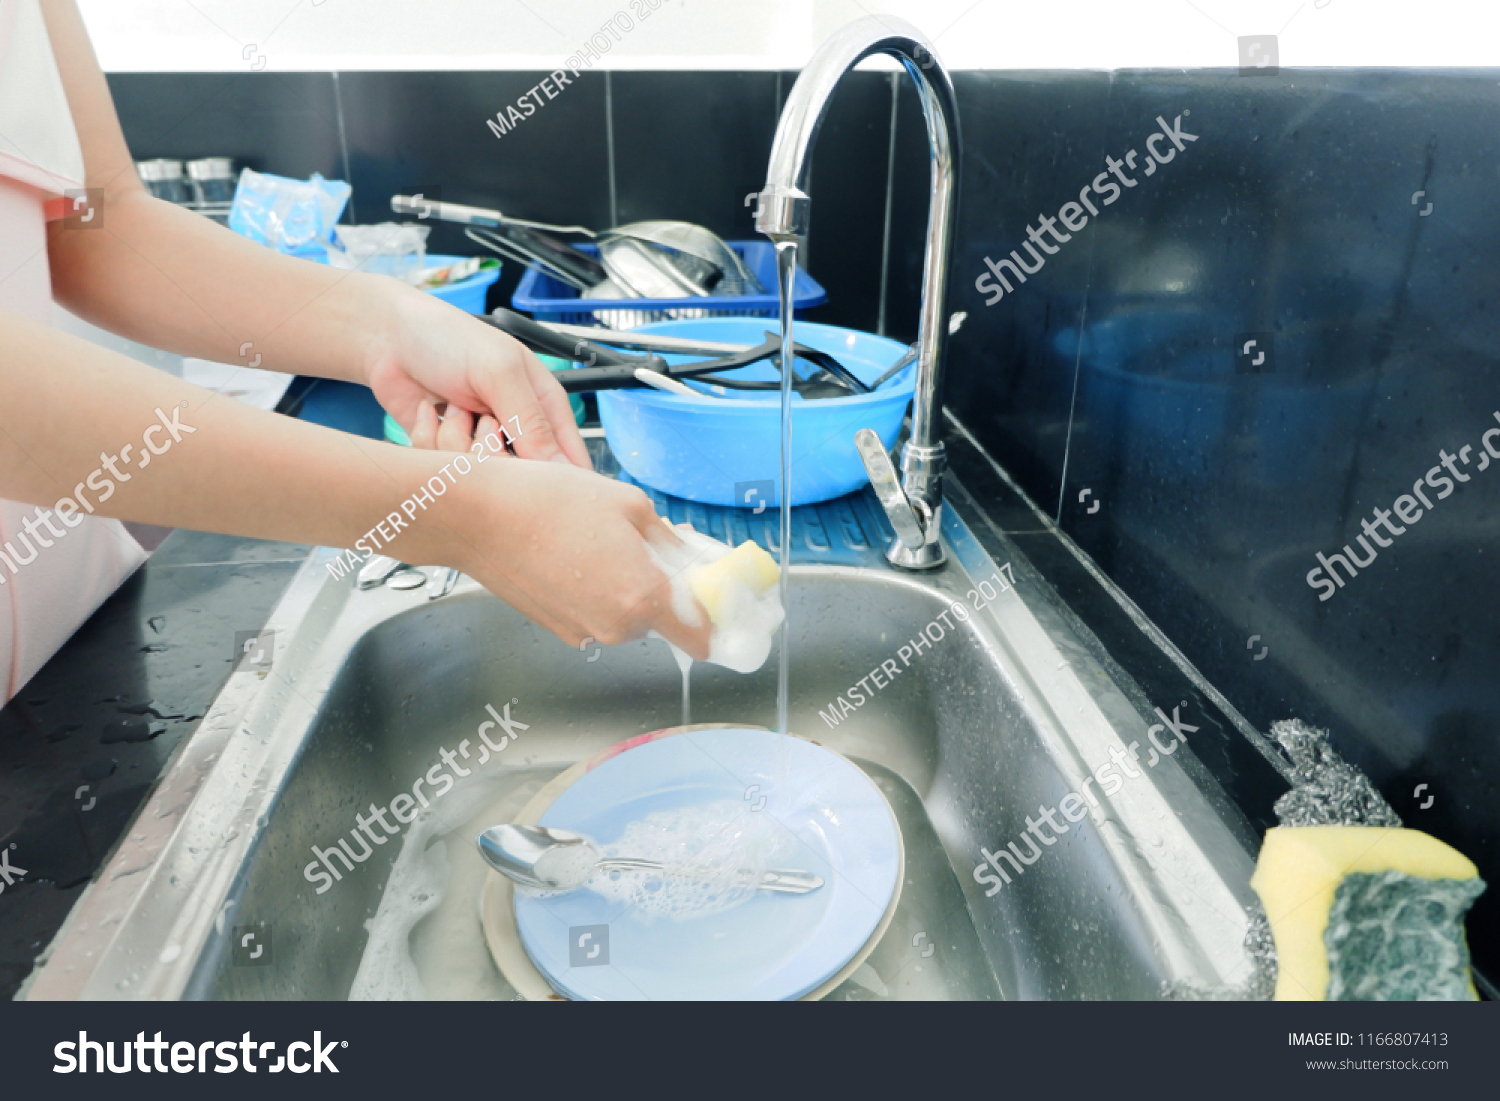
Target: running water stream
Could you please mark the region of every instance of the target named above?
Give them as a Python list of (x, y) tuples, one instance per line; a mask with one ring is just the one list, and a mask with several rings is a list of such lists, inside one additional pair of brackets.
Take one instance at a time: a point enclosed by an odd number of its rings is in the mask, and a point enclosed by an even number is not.
[[(784, 614), (790, 610), (791, 506), (792, 425), (792, 399), (794, 372), (792, 299), (797, 260), (796, 241), (782, 239), (775, 242), (778, 268), (778, 294), (780, 302), (780, 455), (778, 597)], [(789, 732), (789, 710), (790, 642), (788, 625), (784, 619), (781, 623), (777, 688), (776, 729), (784, 738)], [(682, 674), (681, 726), (691, 725), (691, 658), (673, 645), (672, 652)], [(676, 568), (663, 561), (663, 566), (670, 575), (681, 571), (681, 563)], [(785, 778), (786, 755), (783, 750), (781, 776)], [(759, 668), (758, 660), (751, 668)]]
[[(780, 239), (775, 242), (777, 260), (780, 327), (780, 396), (780, 515), (779, 596), (782, 607), (789, 616), (791, 605), (789, 597), (791, 542), (792, 386), (793, 380), (793, 294), (797, 260), (797, 246), (794, 240)], [(777, 709), (777, 729), (784, 739), (789, 733), (788, 719), (790, 654), (790, 625), (784, 620), (780, 634)]]
[(673, 646), (672, 652), (681, 671), (682, 685), (681, 725), (685, 727), (691, 724), (691, 686), (690, 679), (693, 660), (690, 655)]

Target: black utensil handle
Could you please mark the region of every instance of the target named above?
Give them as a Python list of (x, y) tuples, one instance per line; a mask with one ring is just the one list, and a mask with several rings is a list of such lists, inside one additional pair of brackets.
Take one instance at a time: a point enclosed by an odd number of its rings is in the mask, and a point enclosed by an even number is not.
[(491, 231), (502, 234), (512, 241), (547, 259), (552, 264), (590, 286), (597, 285), (607, 279), (607, 271), (599, 260), (564, 242), (542, 231), (509, 223), (504, 223)]
[[(794, 342), (793, 349), (794, 356), (820, 367), (828, 372), (854, 394), (871, 393), (871, 387), (860, 379), (840, 363), (831, 353), (809, 348)], [(765, 333), (768, 342), (775, 340), (779, 351), (779, 335), (768, 331)]]
[(571, 370), (555, 372), (553, 377), (561, 384), (565, 392), (572, 394), (602, 390), (635, 387), (645, 388), (635, 376), (635, 366), (608, 366), (604, 367), (582, 367)]
[(660, 364), (659, 357), (634, 356), (593, 342), (559, 334), (539, 323), (511, 310), (500, 308), (482, 319), (514, 337), (534, 351), (580, 363), (587, 367), (627, 367), (631, 370), (643, 366), (655, 368)]
[[(634, 355), (570, 335), (565, 335), (511, 310), (499, 308), (481, 319), (519, 340), (534, 351), (581, 363), (583, 368), (560, 372), (554, 375), (567, 393), (574, 393), (641, 386), (634, 370), (642, 367), (672, 379), (696, 379), (730, 389), (764, 391), (779, 389), (779, 382), (742, 380), (722, 374), (778, 355), (781, 339), (770, 332), (762, 344), (728, 356), (669, 366), (659, 354)], [(796, 355), (832, 370), (831, 374), (853, 393), (866, 392), (869, 388), (839, 364), (831, 355), (796, 345)]]

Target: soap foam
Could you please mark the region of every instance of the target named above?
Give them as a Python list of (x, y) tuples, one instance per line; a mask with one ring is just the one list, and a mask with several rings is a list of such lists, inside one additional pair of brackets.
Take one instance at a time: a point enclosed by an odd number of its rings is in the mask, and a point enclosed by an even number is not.
[(565, 890), (585, 884), (590, 878), (600, 854), (589, 844), (571, 845), (560, 845), (545, 852), (535, 863), (534, 868), (539, 878), (546, 882), (563, 885)]
[[(460, 779), (447, 797), (422, 810), (404, 836), (374, 917), (366, 922), (368, 939), (348, 996), (350, 1000), (424, 1000), (432, 996), (428, 988), (434, 969), (414, 957), (413, 948), (423, 937), (421, 930), (440, 917), (448, 929), (461, 928), (468, 935), (461, 966), (447, 969), (461, 971), (471, 986), (484, 991), (476, 996), (492, 996), (499, 985), (478, 925), (470, 931), (468, 914), (452, 915), (451, 910), (467, 910), (467, 898), (478, 896), (486, 870), (482, 862), (470, 858), (474, 836), (488, 825), (507, 820), (531, 794), (527, 787), (515, 791), (507, 802), (496, 807), (497, 793), (506, 786), (515, 784), (514, 773), (497, 770)], [(451, 984), (445, 996), (454, 996)]]
[[(708, 804), (657, 811), (627, 825), (618, 840), (599, 847), (605, 858), (616, 857), (650, 860), (665, 866), (661, 872), (599, 868), (583, 887), (612, 901), (623, 903), (648, 920), (661, 918), (680, 922), (733, 909), (756, 897), (756, 885), (770, 867), (795, 865), (796, 843), (770, 816), (750, 812), (741, 802), (720, 800)], [(552, 897), (560, 893), (521, 889), (538, 897)]]
[[(785, 617), (776, 586), (761, 594), (741, 578), (726, 579), (722, 613), (719, 620), (713, 624), (708, 661), (745, 674), (755, 672), (764, 664), (771, 650), (773, 636)], [(729, 546), (686, 527), (675, 527), (674, 531), (683, 539), (682, 546), (646, 544), (654, 562), (670, 578), (673, 606), (678, 618), (690, 624), (702, 623), (701, 613), (689, 587), (691, 578), (700, 570), (730, 553)], [(680, 666), (689, 658), (673, 645), (673, 652)], [(663, 637), (653, 631), (652, 637)]]

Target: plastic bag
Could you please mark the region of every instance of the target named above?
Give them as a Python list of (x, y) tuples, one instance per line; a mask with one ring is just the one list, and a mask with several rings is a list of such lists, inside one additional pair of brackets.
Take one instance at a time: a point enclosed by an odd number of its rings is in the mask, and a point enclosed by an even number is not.
[(388, 222), (372, 225), (338, 227), (328, 251), (329, 263), (335, 267), (391, 275), (409, 284), (417, 284), (425, 267), (425, 242), (431, 226)]
[(283, 253), (328, 263), (327, 252), (334, 228), (351, 194), (351, 187), (343, 181), (330, 181), (315, 173), (309, 180), (296, 180), (246, 169), (241, 173), (229, 215), (229, 228), (250, 239), (274, 248)]

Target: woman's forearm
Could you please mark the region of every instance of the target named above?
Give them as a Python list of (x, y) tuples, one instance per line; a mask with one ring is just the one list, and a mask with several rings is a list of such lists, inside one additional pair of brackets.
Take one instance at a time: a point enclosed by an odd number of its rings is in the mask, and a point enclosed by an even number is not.
[(364, 381), (367, 347), (393, 315), (396, 296), (413, 293), (389, 278), (345, 271), (283, 255), (239, 236), (197, 214), (149, 195), (136, 184), (132, 173), (104, 187), (98, 229), (53, 223), (48, 239), (54, 294), (71, 312), (100, 327), (157, 348), (214, 361), (351, 381)]
[(583, 637), (614, 644), (656, 630), (697, 658), (709, 654), (709, 621), (702, 613), (679, 620), (670, 583), (650, 557), (648, 545), (678, 542), (643, 492), (572, 465), (508, 457), (501, 446), (488, 456), (396, 447), (251, 408), (0, 309), (0, 497), (38, 506), (22, 524), (43, 552), (85, 513), (246, 536), (380, 551), (416, 565), (451, 565), (475, 578), (534, 622), (576, 646)]
[[(350, 547), (454, 458), (450, 454), (414, 451), (352, 436), (251, 408), (67, 335), (0, 310), (0, 496), (55, 511), (49, 530), (86, 512), (149, 523), (273, 539)], [(410, 561), (464, 566), (464, 550), (443, 521), (443, 508), (437, 507), (398, 536), (394, 551)]]

